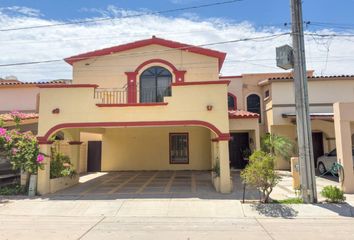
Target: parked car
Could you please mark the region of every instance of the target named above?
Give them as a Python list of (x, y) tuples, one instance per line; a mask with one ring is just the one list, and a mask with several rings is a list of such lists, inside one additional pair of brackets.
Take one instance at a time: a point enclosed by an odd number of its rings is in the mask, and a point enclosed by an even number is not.
[[(337, 158), (337, 154), (336, 149), (335, 149), (331, 151), (322, 156), (317, 158), (317, 168), (320, 174), (324, 174), (325, 173), (332, 168), (332, 165), (338, 161)], [(354, 146), (352, 149), (353, 162), (354, 164)]]

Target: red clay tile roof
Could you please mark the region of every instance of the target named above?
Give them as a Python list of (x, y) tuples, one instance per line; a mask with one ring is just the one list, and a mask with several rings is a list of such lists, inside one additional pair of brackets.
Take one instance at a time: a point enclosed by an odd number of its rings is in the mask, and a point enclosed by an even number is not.
[[(309, 81), (326, 81), (334, 79), (339, 80), (354, 80), (354, 75), (333, 75), (331, 76), (309, 76), (307, 77)], [(270, 78), (263, 80), (259, 81), (258, 84), (260, 86), (269, 85), (270, 83), (274, 81), (275, 82), (279, 81), (280, 82), (286, 82), (293, 81), (293, 77), (272, 77), (274, 78)]]
[(231, 119), (235, 119), (250, 118), (259, 118), (259, 114), (250, 112), (243, 110), (229, 110), (228, 112), (230, 120)]
[[(306, 78), (311, 79), (321, 79), (326, 78), (324, 79), (331, 78), (354, 78), (354, 75), (332, 75), (328, 76), (309, 76)], [(274, 77), (272, 78), (268, 78), (268, 80), (293, 80), (293, 77)]]
[(46, 84), (62, 84), (66, 82), (62, 80), (55, 81), (41, 82), (23, 82), (16, 80), (0, 80), (0, 85), (29, 85)]
[[(20, 112), (22, 113), (16, 113), (21, 119), (22, 120), (37, 119), (39, 116), (39, 114), (35, 113), (24, 113)], [(9, 121), (13, 121), (13, 117), (11, 113), (2, 113), (4, 114), (0, 114), (0, 119), (6, 122)]]
[(125, 44), (112, 47), (89, 52), (69, 57), (64, 59), (65, 61), (71, 65), (76, 62), (84, 60), (92, 57), (96, 57), (124, 51), (146, 46), (154, 44), (176, 49), (178, 49), (203, 55), (214, 57), (219, 59), (219, 71), (226, 57), (226, 53), (218, 51), (200, 47), (173, 41), (155, 37), (153, 36), (152, 38), (146, 39)]

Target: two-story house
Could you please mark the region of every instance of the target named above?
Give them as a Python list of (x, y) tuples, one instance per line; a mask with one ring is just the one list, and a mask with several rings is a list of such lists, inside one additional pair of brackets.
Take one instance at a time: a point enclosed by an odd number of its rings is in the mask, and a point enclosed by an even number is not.
[[(232, 187), (230, 177), (230, 153), (232, 166), (236, 168), (244, 167), (244, 163), (240, 162), (242, 155), (250, 149), (259, 148), (259, 130), (258, 115), (254, 108), (251, 113), (238, 108), (243, 101), (234, 94), (228, 94), (230, 84), (234, 84), (232, 79), (218, 77), (226, 55), (222, 52), (153, 37), (148, 39), (73, 56), (65, 59), (73, 68), (73, 82), (69, 85), (40, 85), (40, 101), (38, 137), (42, 153), (49, 154), (53, 136), (60, 132), (71, 145), (71, 159), (75, 167), (81, 171), (109, 171), (174, 170), (215, 170), (215, 177), (211, 178), (217, 190), (224, 193), (230, 192)], [(50, 162), (47, 158), (45, 168), (38, 173), (38, 191), (43, 194), (49, 192)], [(80, 161), (80, 145), (84, 140), (88, 145), (88, 156), (86, 162)], [(236, 150), (229, 152), (229, 145)]]

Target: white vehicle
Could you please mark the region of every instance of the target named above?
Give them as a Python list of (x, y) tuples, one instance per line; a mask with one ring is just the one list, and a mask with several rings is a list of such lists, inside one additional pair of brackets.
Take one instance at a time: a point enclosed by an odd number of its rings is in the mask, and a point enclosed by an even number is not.
[[(337, 154), (336, 149), (335, 149), (330, 152), (318, 158), (317, 159), (317, 168), (319, 172), (321, 175), (325, 173), (331, 169), (333, 165), (333, 164), (337, 162)], [(352, 150), (353, 162), (354, 164), (354, 147)]]

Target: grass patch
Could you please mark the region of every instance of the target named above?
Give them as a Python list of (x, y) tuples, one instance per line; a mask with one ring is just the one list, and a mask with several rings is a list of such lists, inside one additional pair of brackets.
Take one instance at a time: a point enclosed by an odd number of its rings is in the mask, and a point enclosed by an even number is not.
[(17, 184), (12, 184), (0, 187), (0, 195), (22, 195), (26, 194), (26, 190), (24, 186), (20, 186), (22, 185), (15, 183)]
[(272, 203), (283, 204), (302, 204), (303, 202), (304, 201), (300, 198), (287, 198), (289, 199), (277, 200), (273, 200)]

